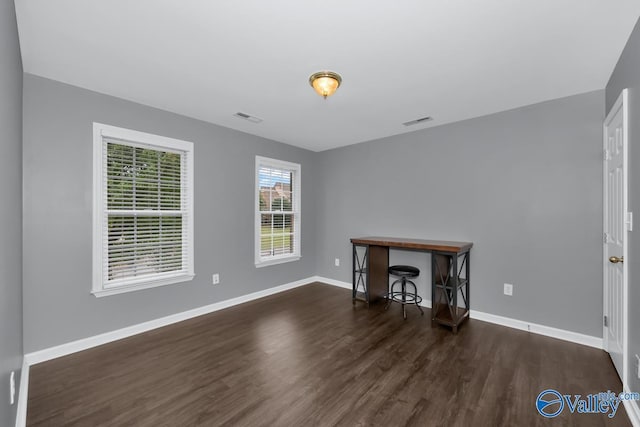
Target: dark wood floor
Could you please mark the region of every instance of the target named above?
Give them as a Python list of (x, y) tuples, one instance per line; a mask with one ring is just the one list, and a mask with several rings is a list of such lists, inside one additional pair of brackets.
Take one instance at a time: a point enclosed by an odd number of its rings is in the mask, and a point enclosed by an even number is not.
[(321, 284), (313, 284), (31, 367), (28, 406), (28, 426), (402, 426), (438, 426), (631, 425), (621, 404), (613, 420), (601, 414), (570, 414), (567, 409), (554, 420), (546, 420), (535, 410), (535, 399), (541, 391), (551, 387), (563, 393), (584, 395), (610, 390), (620, 392), (621, 384), (608, 357), (603, 351), (473, 320), (466, 322), (456, 336), (444, 327), (431, 328), (428, 309), (423, 317), (412, 307), (405, 322), (397, 304), (385, 312), (382, 305), (352, 307), (349, 290)]

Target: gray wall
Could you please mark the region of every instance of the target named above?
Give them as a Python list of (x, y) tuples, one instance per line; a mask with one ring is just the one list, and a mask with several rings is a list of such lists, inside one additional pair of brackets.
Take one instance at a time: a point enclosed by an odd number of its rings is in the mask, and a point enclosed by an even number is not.
[(22, 291), (21, 287), (22, 265), (22, 187), (21, 150), (22, 128), (22, 68), (13, 0), (0, 0), (0, 140), (2, 144), (2, 154), (0, 158), (0, 222), (3, 226), (0, 241), (0, 426), (8, 426), (14, 423), (17, 405), (9, 407), (9, 376), (11, 371), (16, 371), (16, 383), (19, 379), (23, 353), (22, 338)]
[[(601, 287), (601, 128), (605, 93), (601, 91), (560, 99), (480, 118), (319, 153), (315, 153), (34, 76), (24, 76), (24, 264), (24, 344), (26, 353), (112, 330), (318, 274), (350, 282), (350, 236), (384, 235), (472, 241), (472, 291), (473, 309), (591, 335), (601, 337), (602, 292)], [(91, 123), (96, 121), (195, 142), (196, 278), (193, 282), (97, 299), (91, 295)], [(298, 262), (259, 269), (253, 267), (253, 171), (255, 154), (302, 163), (303, 178), (302, 259)], [(429, 259), (418, 253), (394, 251), (390, 261), (415, 263), (423, 270), (419, 283), (422, 293), (428, 296)], [(514, 297), (506, 297), (501, 293), (504, 282), (514, 283)], [(221, 273), (222, 283), (216, 287), (209, 283), (213, 272)], [(341, 258), (341, 267), (334, 267), (335, 258)]]
[[(610, 110), (623, 89), (629, 88), (629, 106), (630, 118), (629, 141), (629, 209), (635, 213), (636, 219), (635, 230), (638, 230), (640, 214), (640, 163), (640, 21), (638, 21), (633, 32), (606, 87), (606, 112)], [(637, 376), (637, 363), (635, 355), (640, 353), (640, 312), (637, 308), (640, 304), (640, 264), (635, 256), (640, 253), (640, 238), (637, 231), (629, 233), (629, 302), (629, 322), (630, 326), (629, 345), (630, 389), (636, 391), (640, 391), (640, 381)]]
[[(315, 240), (317, 171), (312, 152), (38, 77), (26, 74), (24, 78), (24, 265), (24, 344), (26, 353), (120, 328), (315, 275)], [(191, 282), (99, 298), (91, 295), (92, 189), (92, 125), (93, 121), (195, 142), (195, 279)], [(300, 163), (302, 167), (302, 259), (295, 262), (256, 269), (254, 265), (254, 164), (255, 154)], [(221, 274), (221, 285), (211, 285), (211, 275), (216, 272)]]
[[(604, 92), (596, 91), (492, 115), (320, 153), (320, 190), (318, 208), (319, 231), (318, 267), (319, 275), (350, 282), (350, 237), (372, 235), (467, 241), (474, 242), (471, 259), (471, 289), (472, 309), (594, 336), (602, 337), (602, 274), (601, 259), (602, 201), (601, 144)], [(390, 262), (413, 262), (422, 269), (422, 295), (430, 296), (426, 284), (430, 271), (426, 255), (395, 251)], [(503, 283), (514, 283), (513, 297), (503, 296)], [(342, 259), (340, 268), (333, 265), (336, 256)]]

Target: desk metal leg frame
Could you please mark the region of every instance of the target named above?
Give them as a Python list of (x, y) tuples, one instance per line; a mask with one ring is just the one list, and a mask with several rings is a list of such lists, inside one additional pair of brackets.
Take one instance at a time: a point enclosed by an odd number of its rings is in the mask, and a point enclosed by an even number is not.
[[(353, 268), (352, 289), (352, 302), (355, 306), (356, 301), (362, 301), (369, 304), (368, 267), (368, 252), (369, 247), (367, 246), (353, 244), (352, 263)], [(357, 248), (364, 248), (364, 250), (359, 252)]]
[[(470, 251), (455, 254), (443, 252), (432, 252), (432, 323), (450, 326), (455, 334), (460, 324), (469, 317), (470, 303), (469, 281), (470, 267)], [(448, 262), (444, 263), (438, 261), (438, 257), (447, 257)], [(458, 295), (462, 296), (462, 301), (458, 300)], [(449, 266), (443, 268), (443, 264)]]

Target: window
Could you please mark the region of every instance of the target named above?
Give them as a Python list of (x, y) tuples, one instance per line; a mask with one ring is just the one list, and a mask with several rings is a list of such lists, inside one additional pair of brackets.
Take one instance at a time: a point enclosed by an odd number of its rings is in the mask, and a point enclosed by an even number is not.
[(94, 123), (94, 183), (93, 280), (92, 293), (97, 296), (103, 296), (191, 280), (194, 276), (193, 251), (193, 147), (192, 143), (110, 126)]
[(300, 259), (300, 165), (292, 163), (256, 156), (255, 241), (255, 265), (260, 267), (296, 260)]

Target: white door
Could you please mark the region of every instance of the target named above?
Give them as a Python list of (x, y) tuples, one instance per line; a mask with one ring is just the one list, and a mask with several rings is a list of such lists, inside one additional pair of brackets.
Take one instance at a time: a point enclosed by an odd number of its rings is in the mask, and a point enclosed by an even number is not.
[(627, 119), (627, 92), (625, 88), (604, 122), (604, 311), (604, 347), (609, 353), (624, 385), (626, 383), (627, 361), (627, 263), (627, 234), (631, 226), (631, 214), (627, 212)]

